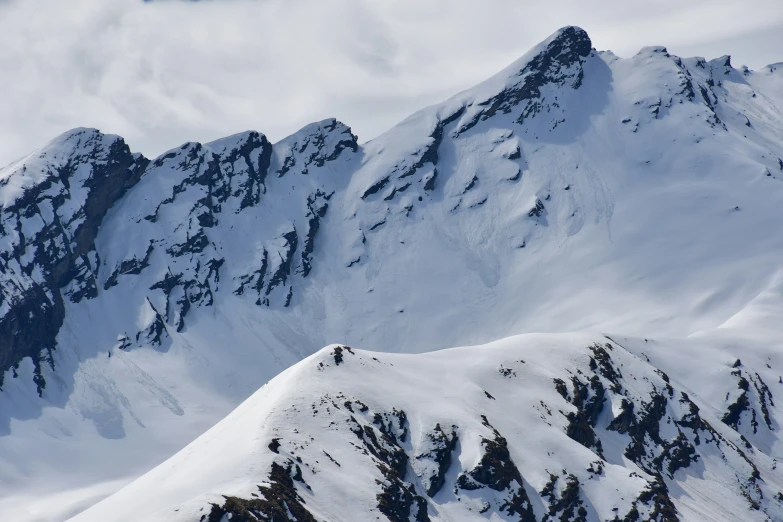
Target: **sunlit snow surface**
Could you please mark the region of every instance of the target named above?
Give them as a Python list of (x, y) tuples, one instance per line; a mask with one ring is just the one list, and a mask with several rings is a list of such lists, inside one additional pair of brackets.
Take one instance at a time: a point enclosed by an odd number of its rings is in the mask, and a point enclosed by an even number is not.
[[(199, 226), (195, 210), (212, 188), (181, 182), (208, 170), (198, 159), (208, 153), (234, 158), (220, 172), (236, 171), (232, 191), (247, 181), (247, 161), (230, 153), (260, 135), (247, 133), (206, 145), (188, 144), (156, 160), (138, 183), (105, 217), (96, 245), (101, 261), (98, 298), (68, 304), (43, 399), (37, 397), (29, 359), (5, 376), (0, 410), (0, 511), (15, 520), (63, 520), (160, 463), (198, 436), (279, 372), (333, 342), (351, 345), (358, 355), (341, 366), (318, 372), (317, 363), (331, 358), (327, 349), (287, 371), (178, 456), (89, 512), (82, 519), (184, 520), (224, 494), (247, 494), (264, 479), (274, 455), (266, 448), (273, 433), (292, 441), (292, 428), (317, 439), (307, 450), (310, 458), (328, 446), (351, 463), (345, 432), (324, 430), (327, 417), (311, 416), (310, 405), (325, 394), (350, 393), (378, 410), (405, 409), (412, 438), (440, 422), (459, 425), (465, 459), (480, 447), (482, 413), (509, 442), (512, 455), (532, 493), (563, 467), (577, 474), (593, 517), (612, 518), (619, 487), (640, 490), (628, 476), (634, 465), (622, 460), (622, 437), (612, 431), (606, 476), (591, 483), (584, 468), (597, 457), (564, 434), (566, 403), (551, 383), (587, 365), (587, 347), (608, 335), (619, 343), (617, 359), (630, 367), (624, 381), (642, 396), (659, 368), (698, 405), (712, 426), (736, 443), (739, 436), (719, 420), (740, 393), (732, 365), (741, 358), (744, 372), (757, 373), (776, 395), (780, 383), (779, 274), (783, 252), (780, 217), (783, 206), (783, 70), (739, 71), (720, 60), (678, 59), (661, 48), (646, 48), (630, 59), (593, 51), (578, 63), (548, 71), (534, 96), (497, 106), (498, 99), (521, 86), (529, 93), (530, 65), (557, 41), (558, 33), (496, 77), (437, 106), (426, 108), (372, 142), (356, 148), (338, 146), (351, 132), (338, 122), (322, 121), (273, 146), (263, 189), (252, 185), (223, 204), (212, 227)], [(703, 468), (678, 470), (672, 495), (685, 520), (763, 518), (738, 492), (733, 468), (704, 456)], [(374, 499), (373, 464), (355, 464), (368, 475), (349, 477), (350, 464), (334, 470), (319, 456), (321, 475), (307, 477), (320, 518), (357, 520)], [(739, 426), (765, 484), (764, 505), (775, 520), (774, 492), (783, 487), (772, 460), (780, 456), (777, 407), (769, 406), (774, 428)], [(212, 303), (206, 297), (190, 308), (179, 332), (180, 313), (155, 286), (169, 273), (209, 283)], [(308, 269), (302, 251), (311, 216), (307, 197), (330, 193)], [(20, 173), (23, 159), (0, 173), (0, 202), (13, 200), (27, 181)], [(523, 336), (480, 347), (416, 356), (376, 355), (358, 350), (414, 353), (487, 342), (524, 332), (601, 332)], [(290, 246), (284, 238), (293, 229), (301, 235), (285, 283), (270, 284)], [(104, 285), (123, 260), (142, 259), (153, 244), (147, 268)], [(209, 243), (198, 255), (175, 256), (168, 251), (193, 237), (202, 230)], [(157, 346), (136, 335), (153, 325), (156, 311), (166, 319), (166, 338)], [(445, 497), (435, 497), (442, 521), (468, 516)], [(525, 359), (514, 380), (498, 375), (499, 365)], [(618, 409), (613, 399), (598, 419), (599, 432)], [(224, 258), (217, 281), (204, 262)], [(264, 255), (269, 263), (259, 291), (255, 287)], [(541, 400), (552, 410), (551, 427), (541, 417)], [(259, 203), (242, 208), (245, 194), (258, 194)], [(707, 513), (703, 497), (719, 502)]]
[[(776, 386), (783, 359), (779, 347), (735, 337), (733, 330), (686, 340), (626, 338), (609, 339), (599, 334), (526, 334), (483, 345), (415, 355), (387, 354), (343, 349), (339, 365), (330, 346), (282, 373), (188, 447), (137, 481), (74, 519), (80, 521), (118, 520), (197, 520), (225, 501), (223, 495), (250, 499), (267, 483), (272, 461), (301, 467), (303, 482), (295, 484), (307, 507), (319, 520), (368, 520), (380, 515), (376, 496), (388, 481), (356, 430), (369, 425), (381, 439), (382, 423), (390, 423), (409, 459), (405, 478), (423, 496), (436, 465), (428, 455), (437, 426), (458, 436), (442, 488), (429, 499), (430, 520), (523, 520), (506, 514), (502, 508), (510, 493), (485, 487), (478, 491), (459, 488), (459, 478), (477, 467), (485, 450), (485, 441), (499, 434), (507, 440), (511, 459), (519, 471), (536, 520), (541, 520), (570, 480), (579, 483), (578, 505), (585, 508), (589, 520), (611, 520), (616, 513), (622, 518), (635, 507), (645, 521), (654, 509), (636, 500), (655, 478), (627, 456), (633, 439), (611, 428), (612, 417), (619, 417), (624, 400), (636, 402), (637, 414), (656, 392), (667, 400), (666, 410), (656, 425), (661, 438), (669, 444), (681, 437), (695, 449), (695, 460), (670, 474), (671, 460), (646, 436), (648, 461), (661, 458), (670, 496), (682, 520), (776, 520), (783, 516), (783, 505), (775, 496), (783, 485), (774, 457), (782, 452), (777, 430), (781, 409), (771, 408), (771, 430), (759, 416), (760, 427), (754, 435), (747, 411), (740, 431), (756, 446), (750, 450), (737, 432), (722, 423), (726, 392), (736, 401), (738, 378), (732, 374), (737, 354), (742, 353), (742, 374)], [(555, 390), (558, 378), (566, 383), (572, 401), (571, 378), (587, 381), (603, 371), (590, 369), (596, 343), (605, 349), (619, 375), (620, 393), (608, 392), (594, 429), (601, 442), (601, 456), (567, 437), (568, 414), (578, 410)], [(693, 430), (687, 426), (694, 402), (707, 429)], [(558, 477), (553, 495), (541, 495), (553, 477)], [(268, 447), (276, 438), (281, 446), (275, 453)], [(608, 390), (613, 383), (602, 375), (599, 379)], [(405, 421), (398, 425), (398, 412), (404, 412)], [(754, 465), (761, 477), (752, 482)]]

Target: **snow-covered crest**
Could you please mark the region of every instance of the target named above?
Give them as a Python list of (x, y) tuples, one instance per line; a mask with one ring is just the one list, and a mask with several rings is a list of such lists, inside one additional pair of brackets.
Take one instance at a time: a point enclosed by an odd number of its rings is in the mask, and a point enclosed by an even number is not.
[[(191, 440), (280, 371), (333, 341), (386, 352), (415, 352), (483, 342), (523, 332), (614, 331), (645, 337), (684, 337), (714, 328), (735, 315), (736, 339), (762, 336), (774, 347), (776, 325), (758, 329), (745, 319), (748, 303), (772, 286), (783, 248), (776, 226), (783, 203), (783, 152), (779, 70), (738, 71), (726, 60), (680, 59), (657, 46), (628, 59), (593, 50), (585, 31), (567, 27), (492, 79), (437, 106), (426, 108), (372, 142), (360, 146), (348, 127), (332, 119), (316, 123), (275, 144), (253, 131), (205, 144), (188, 143), (148, 162), (116, 139), (96, 134), (96, 143), (116, 143), (114, 162), (97, 145), (95, 157), (75, 152), (52, 172), (58, 198), (46, 192), (44, 177), (26, 185), (30, 205), (3, 208), (3, 237), (12, 238), (0, 251), (4, 313), (15, 321), (0, 322), (0, 339), (26, 348), (4, 352), (6, 370), (0, 401), (0, 444), (8, 461), (0, 478), (7, 491), (80, 488), (78, 495), (99, 495), (92, 488), (138, 475)], [(739, 352), (725, 361), (705, 350), (716, 375), (743, 360), (716, 384), (698, 405), (711, 404), (713, 421), (739, 408), (739, 422), (730, 415), (726, 422), (768, 456), (778, 442), (760, 407), (765, 385), (774, 394), (776, 379), (756, 370), (774, 362), (752, 364)], [(48, 216), (49, 201), (61, 222), (42, 235), (33, 232), (39, 215)], [(49, 326), (46, 339), (20, 335), (32, 319)], [(447, 418), (432, 435), (448, 448), (452, 437)], [(81, 169), (65, 188), (62, 165), (78, 162)], [(646, 350), (646, 357), (674, 380), (674, 369)], [(474, 416), (475, 433), (494, 441), (493, 432)], [(559, 371), (570, 400), (575, 397), (564, 365)], [(488, 416), (488, 423), (510, 442), (506, 429)], [(85, 188), (91, 179), (102, 179), (99, 190)], [(79, 476), (61, 456), (78, 461)], [(660, 349), (669, 358), (681, 357), (677, 350)], [(683, 410), (672, 409), (672, 420), (682, 421)], [(31, 158), (12, 168), (14, 179)], [(572, 483), (560, 477), (557, 488)]]
[[(424, 355), (395, 355), (367, 352), (340, 345), (329, 346), (279, 375), (203, 436), (161, 466), (74, 520), (101, 520), (110, 515), (117, 520), (215, 521), (228, 519), (352, 521), (378, 517), (393, 520), (624, 520), (775, 520), (783, 515), (783, 503), (777, 496), (783, 482), (772, 457), (781, 447), (771, 430), (781, 415), (766, 393), (773, 380), (781, 357), (765, 358), (754, 343), (742, 362), (732, 359), (728, 343), (634, 339), (614, 340), (601, 335), (519, 336), (488, 345), (442, 351)], [(716, 394), (704, 396), (702, 390), (731, 392), (746, 376), (754, 383), (745, 389), (745, 410), (737, 414), (747, 438), (730, 429), (731, 413), (714, 409)], [(695, 373), (676, 369), (670, 374), (650, 363), (649, 352), (665, 364), (678, 351), (697, 352), (711, 362)]]

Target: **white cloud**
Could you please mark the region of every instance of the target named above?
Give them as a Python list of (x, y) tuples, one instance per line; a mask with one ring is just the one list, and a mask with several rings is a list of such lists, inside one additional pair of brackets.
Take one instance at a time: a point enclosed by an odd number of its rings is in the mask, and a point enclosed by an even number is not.
[(254, 127), (276, 140), (312, 121), (333, 116), (352, 126), (362, 141), (371, 138), (425, 104), (434, 103), (489, 76), (563, 25), (578, 24), (588, 31), (596, 47), (628, 56), (644, 45), (661, 44), (677, 55), (735, 55), (734, 64), (746, 63), (755, 68), (783, 58), (783, 12), (778, 1), (618, 1), (588, 2), (576, 0), (542, 1), (492, 0), (480, 3), (466, 0), (220, 0), (193, 2), (170, 0), (148, 3), (137, 0), (0, 0), (0, 164), (5, 164), (74, 126), (90, 126), (125, 136), (133, 149), (152, 156), (188, 140), (203, 141)]

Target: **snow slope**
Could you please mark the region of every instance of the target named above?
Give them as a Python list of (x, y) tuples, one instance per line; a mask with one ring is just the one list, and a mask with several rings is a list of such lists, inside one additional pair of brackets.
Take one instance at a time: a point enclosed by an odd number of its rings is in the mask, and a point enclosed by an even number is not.
[[(188, 143), (151, 161), (133, 154), (121, 139), (83, 128), (66, 134), (36, 153), (0, 171), (0, 359), (4, 371), (0, 401), (0, 509), (20, 520), (63, 520), (134, 479), (187, 444), (279, 372), (332, 342), (387, 352), (416, 352), (479, 343), (527, 332), (610, 331), (643, 338), (683, 338), (739, 328), (739, 336), (774, 340), (779, 329), (771, 322), (763, 334), (745, 323), (773, 290), (783, 254), (783, 236), (777, 233), (783, 201), (783, 69), (771, 66), (755, 72), (731, 67), (730, 60), (679, 59), (662, 48), (646, 48), (630, 59), (592, 50), (589, 38), (580, 28), (564, 28), (493, 78), (438, 105), (423, 109), (372, 142), (360, 145), (347, 126), (332, 119), (313, 124), (275, 145), (254, 131), (206, 144)], [(726, 411), (737, 397), (710, 397), (714, 409)]]
[[(777, 434), (781, 410), (774, 405), (765, 383), (776, 386), (782, 364), (780, 347), (748, 342), (740, 338), (678, 341), (630, 338), (617, 339), (591, 334), (527, 334), (484, 345), (414, 355), (380, 354), (333, 344), (280, 374), (184, 450), (111, 497), (72, 519), (76, 522), (107, 520), (191, 521), (200, 520), (365, 520), (377, 518), (393, 520), (715, 520), (780, 520), (783, 515), (783, 475), (775, 469), (782, 445)], [(725, 424), (722, 394), (747, 397), (747, 409), (738, 414), (739, 433)], [(751, 386), (736, 385), (748, 378)]]

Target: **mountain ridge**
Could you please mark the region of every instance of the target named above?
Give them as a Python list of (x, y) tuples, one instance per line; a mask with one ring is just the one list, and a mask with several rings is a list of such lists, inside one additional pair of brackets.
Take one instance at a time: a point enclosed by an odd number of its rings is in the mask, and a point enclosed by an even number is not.
[[(761, 361), (752, 357), (738, 364), (725, 340), (717, 351), (727, 360), (710, 364), (709, 372), (751, 377), (753, 398), (739, 417), (743, 435), (730, 429), (735, 416), (714, 410), (694, 386), (708, 383), (692, 376), (690, 387), (649, 362), (645, 353), (654, 350), (659, 362), (690, 343), (671, 346), (666, 340), (620, 339), (595, 334), (521, 335), (484, 346), (456, 348), (416, 355), (371, 353), (340, 345), (328, 346), (277, 376), (206, 434), (148, 475), (73, 520), (101, 520), (109, 514), (119, 520), (222, 520), (228, 515), (237, 520), (354, 520), (378, 515), (393, 520), (482, 520), (489, 516), (512, 520), (735, 520), (771, 520), (780, 515), (783, 505), (775, 496), (783, 481), (767, 448), (755, 447), (748, 440), (765, 441), (779, 411), (767, 402)], [(701, 341), (688, 346), (715, 361), (715, 343)], [(758, 412), (762, 431), (750, 427), (751, 412)], [(443, 376), (437, 381), (428, 377), (435, 370)], [(726, 391), (737, 384), (725, 382)]]
[[(577, 89), (581, 81), (581, 61), (591, 50), (591, 42), (586, 32), (579, 28), (567, 27), (562, 29), (493, 78), (482, 84), (484, 86), (502, 79), (507, 83), (517, 77), (524, 77), (516, 88), (505, 85), (502, 90), (491, 99), (479, 102), (477, 106), (490, 105), (486, 112), (481, 111), (470, 116), (471, 120), (461, 124), (458, 134), (466, 131), (478, 122), (479, 118), (486, 118), (498, 111), (507, 112), (522, 99), (533, 99), (539, 93), (538, 89), (544, 84), (565, 82), (563, 78), (546, 76), (547, 69), (559, 73), (577, 63), (577, 71), (573, 86)], [(36, 370), (36, 376), (39, 396), (45, 385), (45, 380), (40, 374), (41, 350), (46, 350), (49, 354), (42, 359), (51, 363), (51, 352), (56, 344), (55, 337), (62, 321), (60, 306), (56, 298), (59, 288), (71, 284), (71, 280), (54, 277), (55, 281), (42, 281), (42, 287), (52, 295), (57, 311), (54, 316), (45, 314), (41, 321), (23, 322), (3, 316), (2, 323), (6, 345), (11, 347), (10, 353), (4, 351), (0, 366), (3, 373), (26, 357), (32, 357)], [(191, 154), (198, 154), (202, 147), (222, 146), (225, 152), (232, 141), (246, 139), (244, 143), (230, 152), (243, 156), (250, 170), (247, 189), (253, 193), (244, 194), (240, 209), (258, 203), (271, 156), (271, 146), (266, 137), (256, 131), (245, 131), (240, 133), (204, 144), (187, 143), (161, 154), (158, 158), (150, 160), (139, 154), (133, 155), (137, 173), (129, 182), (131, 189), (148, 171), (148, 167), (154, 171), (186, 150)], [(281, 144), (303, 134), (309, 142), (308, 132), (325, 124), (330, 131), (340, 125), (352, 137), (346, 141), (338, 143), (331, 155), (319, 157), (317, 151), (304, 160), (306, 165), (313, 160), (318, 167), (331, 159), (335, 159), (344, 146), (356, 151), (358, 147), (357, 140), (348, 127), (334, 120), (326, 120), (307, 126), (288, 138), (281, 140)], [(408, 170), (400, 174), (400, 178), (407, 177), (427, 163), (437, 163), (437, 149), (442, 138), (443, 127), (461, 116), (464, 122), (466, 116), (455, 112), (437, 124), (429, 135), (433, 141), (415, 164)], [(65, 132), (45, 148), (59, 149), (64, 144), (78, 136), (88, 134), (97, 139), (104, 137), (114, 141), (114, 136), (101, 134), (97, 129), (80, 128)], [(104, 287), (105, 291), (111, 286), (122, 271), (136, 272), (144, 261), (145, 256), (139, 256), (126, 262), (126, 268), (117, 267)], [(13, 164), (4, 169), (5, 185), (25, 175), (27, 167), (22, 159), (20, 168), (15, 168)], [(48, 168), (50, 177), (59, 175), (67, 189), (67, 170), (71, 167), (67, 164), (59, 166), (53, 165), (40, 167), (42, 172)], [(46, 330), (45, 339), (25, 340), (20, 333), (26, 330)], [(13, 198), (10, 187), (3, 189), (5, 201), (3, 207), (6, 212), (18, 212), (15, 204), (7, 198)], [(293, 156), (286, 157), (276, 174), (281, 177), (288, 172), (296, 161)], [(102, 214), (124, 194), (124, 190), (116, 194), (107, 194), (101, 202), (106, 208)], [(363, 200), (382, 188), (385, 184), (382, 178), (366, 189), (362, 196)], [(254, 153), (254, 145), (261, 147), (263, 158), (259, 157), (254, 166), (248, 155)], [(91, 226), (94, 230), (86, 233), (94, 238), (102, 218), (100, 214)], [(130, 151), (120, 137), (115, 137), (125, 148), (125, 161), (129, 158)], [(38, 306), (45, 304), (47, 300), (39, 295), (35, 300)], [(89, 289), (84, 296), (95, 297), (98, 289)], [(90, 272), (89, 261), (81, 260), (82, 265)], [(199, 183), (209, 184), (217, 180), (201, 179)], [(305, 153), (305, 147), (310, 143), (304, 143), (298, 154)], [(23, 179), (20, 189), (29, 191), (32, 187), (25, 188)], [(77, 303), (83, 296), (79, 293), (75, 297)], [(197, 243), (202, 241), (201, 236), (194, 238)], [(46, 329), (42, 327), (42, 323), (50, 323)], [(526, 110), (535, 112), (535, 107), (530, 107)], [(306, 166), (300, 173), (307, 174)], [(434, 183), (435, 173), (429, 183)], [(3, 379), (0, 375), (0, 390)], [(11, 258), (6, 255), (5, 263)], [(86, 250), (93, 249), (87, 244)], [(307, 238), (311, 243), (314, 238)]]
[[(783, 202), (780, 91), (777, 72), (737, 70), (726, 60), (680, 59), (661, 47), (646, 48), (627, 60), (592, 49), (584, 30), (564, 28), (485, 83), (416, 113), (380, 137), (362, 145), (346, 125), (332, 119), (315, 123), (274, 144), (254, 130), (207, 143), (186, 143), (150, 160), (122, 149), (133, 188), (109, 195), (86, 227), (77, 203), (92, 193), (75, 190), (104, 160), (85, 160), (77, 177), (69, 176), (68, 160), (35, 170), (53, 182), (24, 208), (3, 206), (0, 254), (3, 263), (0, 329), (7, 337), (38, 320), (47, 324), (47, 343), (21, 338), (0, 359), (7, 365), (0, 395), (0, 454), (9, 510), (17, 493), (79, 489), (94, 498), (113, 491), (91, 488), (134, 478), (193, 439), (283, 369), (333, 342), (381, 350), (415, 352), (490, 341), (525, 332), (605, 331), (640, 337), (683, 337), (711, 331), (745, 309), (776, 280), (783, 243), (770, 227)], [(22, 288), (39, 288), (33, 309), (62, 300), (62, 323), (29, 315), (17, 301)], [(0, 173), (2, 198), (9, 179), (23, 177), (21, 161)], [(56, 262), (38, 262), (35, 251), (58, 248)], [(713, 407), (729, 408), (737, 398), (728, 396)], [(85, 468), (75, 476), (68, 463)], [(27, 233), (42, 235), (33, 245)]]

